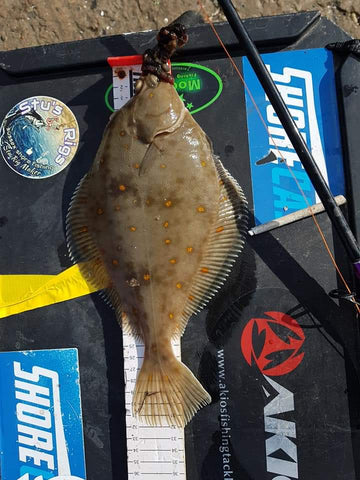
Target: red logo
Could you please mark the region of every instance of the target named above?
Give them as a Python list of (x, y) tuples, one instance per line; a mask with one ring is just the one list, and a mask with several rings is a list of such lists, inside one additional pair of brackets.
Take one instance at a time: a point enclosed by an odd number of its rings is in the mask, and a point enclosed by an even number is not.
[[(297, 321), (290, 316), (280, 312), (264, 312), (269, 318), (252, 318), (244, 328), (241, 339), (241, 349), (247, 362), (251, 367), (253, 359), (263, 374), (270, 376), (280, 376), (288, 373), (294, 370), (302, 361), (304, 353), (298, 353), (305, 339), (304, 333)], [(286, 341), (282, 340), (275, 332), (272, 327), (276, 330), (282, 329), (285, 333)], [(279, 363), (278, 357), (284, 358), (287, 353), (286, 358)], [(254, 342), (261, 349), (259, 354), (259, 348), (254, 349)], [(255, 325), (257, 330), (258, 340), (255, 336), (256, 332)]]

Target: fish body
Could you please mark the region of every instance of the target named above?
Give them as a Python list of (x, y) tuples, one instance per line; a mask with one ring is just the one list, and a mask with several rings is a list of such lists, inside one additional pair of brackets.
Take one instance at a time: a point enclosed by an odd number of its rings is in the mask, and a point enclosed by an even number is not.
[(106, 129), (92, 168), (82, 182), (74, 198), (68, 220), (71, 248), (77, 260), (95, 260), (96, 268), (92, 275), (95, 282), (107, 275), (109, 282), (108, 296), (124, 327), (142, 339), (145, 345), (144, 362), (138, 377), (133, 400), (134, 413), (151, 424), (159, 424), (163, 418), (170, 424), (185, 425), (200, 407), (210, 402), (211, 398), (188, 368), (175, 358), (170, 341), (182, 334), (190, 316), (200, 310), (216, 292), (224, 281), (237, 254), (242, 249), (246, 210), (246, 200), (239, 186), (213, 154), (211, 145), (206, 135), (189, 113), (171, 84), (157, 80), (153, 75), (148, 75), (139, 81), (136, 95), (120, 110), (113, 115)]

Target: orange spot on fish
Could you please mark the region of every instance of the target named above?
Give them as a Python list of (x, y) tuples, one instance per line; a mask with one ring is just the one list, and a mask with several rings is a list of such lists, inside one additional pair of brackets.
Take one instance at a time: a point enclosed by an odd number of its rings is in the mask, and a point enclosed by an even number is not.
[(181, 289), (182, 287), (182, 283), (181, 282), (177, 282), (176, 284), (176, 288)]
[(216, 233), (220, 233), (221, 232), (225, 229), (224, 228), (223, 226), (220, 226), (216, 228)]
[(164, 229), (165, 228), (168, 228), (169, 224), (168, 220), (167, 222), (166, 220), (163, 224)]
[(201, 206), (199, 206), (198, 208), (197, 206), (197, 211), (200, 213), (204, 213), (205, 211), (205, 207)]
[(120, 186), (118, 187), (120, 191), (125, 191), (126, 190), (126, 186), (121, 184), (122, 185), (118, 185)]
[(121, 208), (120, 205), (115, 205), (114, 209), (117, 211), (120, 211)]
[(105, 211), (101, 208), (98, 208), (97, 211), (97, 215), (102, 215), (104, 212)]
[(166, 164), (160, 164), (160, 168), (164, 168), (162, 169), (166, 168)]
[(169, 318), (171, 319), (175, 318), (174, 317), (173, 313), (169, 313)]
[(201, 161), (201, 166), (205, 167), (206, 166), (206, 162), (205, 161)]
[(140, 164), (138, 163), (136, 163), (133, 165), (135, 169), (139, 169), (140, 168)]
[(117, 259), (113, 259), (112, 262), (112, 263), (114, 266), (118, 266), (119, 265), (119, 261)]
[(151, 202), (148, 198), (145, 203), (146, 203), (147, 207), (148, 206), (152, 203)]
[(174, 258), (173, 258), (168, 261), (172, 264), (176, 264), (177, 260)]
[(164, 203), (166, 207), (171, 207), (172, 203), (172, 201), (170, 200), (168, 200)]
[(131, 226), (129, 227), (130, 231), (135, 232), (136, 231), (136, 227), (135, 226)]
[(165, 244), (169, 245), (171, 242), (171, 240), (169, 239), (165, 239)]
[(120, 131), (120, 136), (125, 136), (125, 131)]
[(86, 226), (82, 226), (80, 229), (80, 233), (84, 233), (88, 232), (88, 227)]
[(206, 267), (202, 267), (201, 270), (202, 273), (209, 273), (209, 269)]
[(193, 248), (192, 246), (188, 246), (186, 249), (187, 253), (192, 253), (194, 249)]
[(219, 181), (219, 185), (223, 185), (224, 184), (223, 180), (220, 179)]
[(150, 274), (146, 273), (148, 274), (144, 274), (143, 279), (144, 277), (145, 282), (146, 281), (150, 280)]
[(153, 97), (153, 93), (149, 93), (149, 98), (152, 98)]
[(191, 295), (189, 295), (188, 298), (191, 302), (192, 301), (194, 300), (194, 297)]

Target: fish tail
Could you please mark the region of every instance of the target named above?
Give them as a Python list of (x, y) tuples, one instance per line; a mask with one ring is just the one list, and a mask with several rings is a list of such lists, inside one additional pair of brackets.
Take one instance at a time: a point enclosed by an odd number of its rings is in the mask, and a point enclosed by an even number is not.
[(201, 407), (211, 402), (211, 397), (192, 373), (182, 362), (178, 361), (173, 353), (167, 355), (165, 360), (151, 355), (147, 354), (145, 349), (144, 361), (137, 379), (133, 400), (133, 415), (149, 425), (175, 425), (179, 427), (184, 427)]

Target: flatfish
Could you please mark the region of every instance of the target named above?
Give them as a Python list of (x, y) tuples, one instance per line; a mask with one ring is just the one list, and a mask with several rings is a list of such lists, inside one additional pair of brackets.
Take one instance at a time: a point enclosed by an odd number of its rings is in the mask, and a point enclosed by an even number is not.
[(201, 310), (221, 287), (243, 245), (247, 214), (247, 202), (239, 185), (213, 153), (209, 139), (184, 106), (174, 87), (167, 60), (176, 47), (185, 43), (187, 37), (183, 27), (177, 24), (162, 29), (158, 36), (158, 46), (144, 55), (143, 73), (136, 87), (136, 95), (121, 109), (111, 117), (91, 169), (81, 182), (73, 198), (67, 220), (68, 236), (71, 252), (76, 261), (91, 261), (92, 269), (83, 272), (95, 282), (107, 280), (109, 286), (106, 293), (124, 329), (138, 336), (145, 344), (143, 364), (138, 376), (133, 399), (133, 413), (148, 423), (157, 425), (166, 422), (171, 425), (184, 426), (200, 407), (212, 402), (210, 396), (188, 368), (176, 359), (171, 346), (171, 340), (181, 336), (190, 317)]

